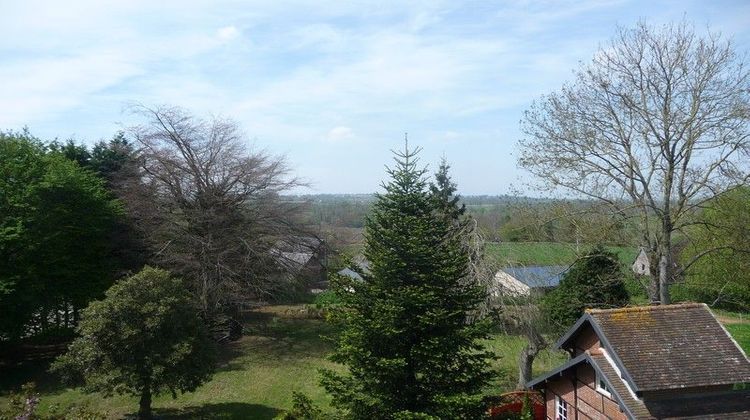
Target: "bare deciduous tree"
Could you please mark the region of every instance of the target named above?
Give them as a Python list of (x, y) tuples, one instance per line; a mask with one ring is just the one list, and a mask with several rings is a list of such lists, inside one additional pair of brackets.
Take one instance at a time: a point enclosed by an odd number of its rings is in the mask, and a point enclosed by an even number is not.
[(190, 281), (207, 317), (212, 317), (231, 308), (238, 301), (248, 298), (259, 298), (274, 292), (273, 274), (278, 265), (270, 251), (277, 240), (299, 234), (295, 222), (299, 206), (282, 201), (279, 194), (301, 183), (290, 175), (284, 159), (250, 149), (236, 122), (222, 118), (200, 119), (177, 107), (146, 107), (138, 104), (131, 110), (145, 119), (144, 123), (128, 130), (139, 146), (147, 184), (153, 185), (157, 207), (152, 209), (158, 222), (151, 234), (152, 242), (156, 244), (158, 261)]
[(676, 269), (672, 256), (673, 236), (693, 222), (690, 216), (713, 196), (746, 183), (748, 176), (747, 156), (750, 151), (750, 76), (742, 58), (736, 54), (731, 43), (714, 34), (701, 38), (687, 22), (655, 28), (641, 22), (635, 29), (620, 28), (611, 43), (597, 51), (591, 63), (577, 70), (575, 81), (535, 102), (523, 116), (520, 165), (542, 179), (545, 186), (552, 190), (561, 189), (606, 203), (612, 212), (639, 218), (641, 246), (649, 250), (655, 275), (651, 280), (650, 294), (653, 301), (670, 302), (668, 284), (691, 264)]

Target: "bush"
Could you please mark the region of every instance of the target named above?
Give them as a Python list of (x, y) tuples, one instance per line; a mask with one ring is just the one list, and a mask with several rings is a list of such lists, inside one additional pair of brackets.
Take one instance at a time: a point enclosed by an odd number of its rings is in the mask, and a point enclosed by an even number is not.
[(616, 255), (606, 250), (601, 246), (596, 246), (588, 254), (576, 261), (573, 265), (563, 276), (558, 287), (553, 290), (542, 298), (541, 307), (544, 314), (550, 322), (552, 330), (556, 333), (560, 333), (568, 329), (583, 313), (586, 308), (609, 308), (625, 306), (630, 302), (620, 265)]
[(334, 290), (326, 290), (321, 293), (315, 296), (314, 305), (318, 308), (327, 308), (333, 305), (341, 304), (341, 300)]
[(320, 420), (324, 419), (322, 412), (319, 408), (315, 406), (311, 399), (304, 394), (297, 392), (293, 392), (293, 405), (292, 410), (283, 413), (275, 417), (275, 420)]

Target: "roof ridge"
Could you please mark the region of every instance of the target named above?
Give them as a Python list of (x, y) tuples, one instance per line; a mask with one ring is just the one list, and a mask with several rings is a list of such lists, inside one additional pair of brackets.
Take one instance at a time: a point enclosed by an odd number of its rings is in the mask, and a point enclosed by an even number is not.
[(645, 312), (658, 310), (662, 311), (667, 310), (672, 310), (690, 308), (709, 308), (705, 303), (685, 302), (684, 303), (663, 305), (652, 305), (630, 306), (620, 308), (606, 309), (587, 308), (585, 312), (589, 314), (610, 313)]

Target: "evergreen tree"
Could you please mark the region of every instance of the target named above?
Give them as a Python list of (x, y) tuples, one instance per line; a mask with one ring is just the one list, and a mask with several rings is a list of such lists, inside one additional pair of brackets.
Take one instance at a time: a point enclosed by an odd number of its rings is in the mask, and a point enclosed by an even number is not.
[(456, 194), (457, 186), (452, 180), (449, 174), (450, 166), (445, 158), (442, 158), (438, 170), (435, 174), (435, 183), (431, 183), (430, 187), (430, 191), (438, 211), (454, 223), (464, 222), (465, 225), (467, 220), (461, 217), (465, 216), (466, 208), (464, 204), (460, 204), (460, 196)]
[(480, 391), (493, 374), (488, 367), (488, 358), (492, 356), (476, 340), (486, 337), (488, 324), (484, 322), (467, 322), (467, 314), (475, 310), (485, 297), (483, 289), (463, 281), (469, 269), (468, 254), (462, 250), (461, 237), (456, 232), (456, 226), (442, 214), (424, 179), (425, 170), (418, 168), (417, 151), (406, 149), (396, 154), (395, 167), (387, 170), (392, 180), (384, 185), (385, 193), (378, 195), (365, 227), (365, 255), (371, 266), (361, 282), (342, 282), (339, 289), (343, 302), (333, 316), (345, 326), (331, 360), (347, 365), (349, 374), (323, 371), (323, 385), (332, 396), (334, 405), (345, 410), (351, 418), (479, 418), (483, 414)]
[(624, 282), (618, 257), (601, 246), (596, 246), (583, 257), (576, 261), (572, 266), (563, 276), (558, 287), (542, 298), (542, 310), (548, 318), (556, 332), (561, 332), (572, 326), (587, 308), (610, 308), (624, 306), (630, 301)]
[(453, 234), (459, 237), (463, 251), (468, 255), (468, 269), (465, 276), (464, 281), (479, 286), (485, 293), (485, 299), (470, 316), (479, 318), (489, 316), (492, 307), (491, 296), (488, 292), (496, 271), (487, 261), (484, 257), (485, 246), (484, 240), (478, 231), (475, 219), (466, 213), (466, 207), (461, 201), (461, 197), (457, 193), (457, 186), (452, 180), (449, 173), (450, 166), (444, 156), (437, 171), (434, 175), (435, 182), (430, 184), (430, 190), (438, 215), (444, 216), (445, 221), (453, 226)]

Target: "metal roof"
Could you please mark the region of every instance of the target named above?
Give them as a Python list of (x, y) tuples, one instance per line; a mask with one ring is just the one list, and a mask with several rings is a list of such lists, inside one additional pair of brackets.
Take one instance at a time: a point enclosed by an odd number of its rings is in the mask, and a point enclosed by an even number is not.
[(562, 274), (568, 270), (569, 266), (539, 266), (509, 267), (501, 269), (508, 274), (522, 283), (532, 288), (545, 287), (554, 287), (558, 285), (562, 277)]

